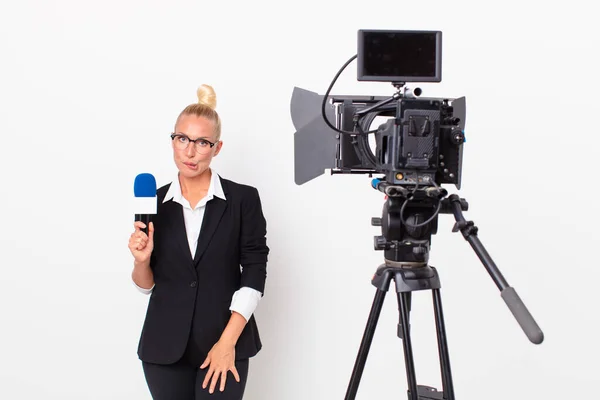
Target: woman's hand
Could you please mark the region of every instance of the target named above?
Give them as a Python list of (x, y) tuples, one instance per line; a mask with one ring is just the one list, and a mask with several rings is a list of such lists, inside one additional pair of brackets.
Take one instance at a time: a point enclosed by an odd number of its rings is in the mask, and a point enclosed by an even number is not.
[(135, 231), (131, 234), (128, 246), (137, 263), (145, 263), (149, 261), (154, 245), (153, 241), (154, 233), (154, 227), (152, 222), (149, 223), (148, 232), (148, 236), (141, 230), (147, 226), (141, 221), (136, 221), (134, 224)]
[(235, 366), (235, 345), (225, 340), (219, 340), (212, 348), (200, 368), (203, 369), (210, 365), (210, 367), (206, 374), (202, 387), (205, 389), (210, 381), (210, 387), (209, 391), (212, 395), (220, 376), (220, 391), (224, 392), (228, 371), (231, 371), (237, 382), (240, 382), (240, 378), (237, 370)]

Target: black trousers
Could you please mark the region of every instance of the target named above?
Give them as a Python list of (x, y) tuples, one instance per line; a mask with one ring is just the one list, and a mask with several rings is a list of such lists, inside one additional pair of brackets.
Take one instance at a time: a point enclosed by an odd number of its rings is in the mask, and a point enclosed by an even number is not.
[(249, 359), (236, 361), (235, 365), (240, 377), (240, 382), (236, 381), (232, 373), (228, 372), (224, 391), (220, 392), (220, 379), (218, 380), (213, 393), (209, 392), (210, 382), (204, 390), (202, 385), (210, 366), (203, 369), (198, 368), (206, 358), (195, 351), (192, 344), (187, 350), (182, 359), (171, 365), (162, 365), (143, 362), (143, 371), (153, 400), (242, 400), (247, 380), (249, 364)]

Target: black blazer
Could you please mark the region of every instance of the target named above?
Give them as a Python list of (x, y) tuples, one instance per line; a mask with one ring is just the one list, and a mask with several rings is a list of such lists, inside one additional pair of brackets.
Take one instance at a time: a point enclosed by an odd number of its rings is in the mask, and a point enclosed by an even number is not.
[[(221, 181), (226, 200), (216, 197), (207, 203), (195, 257), (191, 257), (185, 231), (182, 206), (172, 200), (162, 203), (170, 184), (159, 188), (157, 192), (157, 214), (153, 216), (154, 228), (154, 248), (150, 263), (154, 276), (155, 286), (150, 296), (145, 320), (138, 347), (138, 356), (143, 361), (162, 364), (175, 363), (184, 353), (189, 338), (193, 340), (203, 354), (207, 354), (220, 337), (231, 316), (229, 308), (233, 293), (244, 285), (264, 293), (267, 257), (269, 252), (266, 242), (266, 223), (257, 189), (218, 177)], [(251, 316), (236, 344), (236, 360), (255, 356), (262, 346), (255, 318)]]

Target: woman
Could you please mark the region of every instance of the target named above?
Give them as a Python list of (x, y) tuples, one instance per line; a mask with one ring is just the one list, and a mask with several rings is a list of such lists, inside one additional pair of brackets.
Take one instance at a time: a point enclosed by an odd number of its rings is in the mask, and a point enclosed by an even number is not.
[(248, 374), (249, 358), (257, 354), (262, 346), (253, 313), (264, 292), (268, 248), (266, 244), (266, 225), (257, 188), (221, 178), (210, 167), (211, 160), (221, 151), (221, 121), (215, 109), (216, 97), (212, 87), (203, 84), (198, 90), (198, 103), (190, 105), (180, 113), (171, 136), (174, 160), (178, 170), (176, 179), (157, 190), (157, 212), (148, 228), (148, 236), (141, 230), (146, 226), (139, 221), (134, 224), (135, 230), (129, 241), (129, 248), (134, 257), (133, 281), (140, 290), (151, 295), (140, 339), (138, 353), (149, 389), (154, 399), (161, 400), (213, 399), (242, 400)]

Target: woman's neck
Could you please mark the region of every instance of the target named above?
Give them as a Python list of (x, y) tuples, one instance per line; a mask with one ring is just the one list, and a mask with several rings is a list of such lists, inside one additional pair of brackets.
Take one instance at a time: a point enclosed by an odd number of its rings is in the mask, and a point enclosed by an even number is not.
[(205, 171), (205, 172), (198, 176), (193, 178), (186, 178), (180, 175), (179, 176), (179, 181), (182, 192), (183, 197), (187, 199), (193, 209), (199, 201), (206, 196), (210, 183), (212, 174), (210, 168)]

